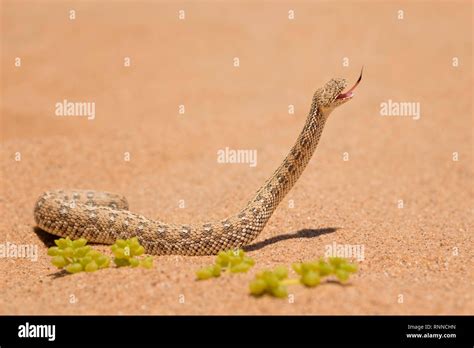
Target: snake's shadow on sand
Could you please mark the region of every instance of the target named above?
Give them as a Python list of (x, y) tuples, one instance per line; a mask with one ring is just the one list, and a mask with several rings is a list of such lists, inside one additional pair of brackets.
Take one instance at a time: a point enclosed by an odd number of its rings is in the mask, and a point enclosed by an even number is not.
[(303, 229), (298, 231), (294, 233), (289, 233), (275, 236), (271, 237), (259, 242), (248, 245), (242, 248), (246, 251), (255, 251), (261, 249), (265, 247), (282, 241), (291, 239), (308, 238), (315, 238), (322, 235), (332, 233), (340, 229), (336, 227), (326, 227), (328, 228), (312, 229)]
[(46, 247), (50, 247), (55, 245), (54, 240), (60, 238), (56, 236), (51, 234), (50, 234), (47, 232), (38, 227), (34, 227), (33, 230), (40, 240)]

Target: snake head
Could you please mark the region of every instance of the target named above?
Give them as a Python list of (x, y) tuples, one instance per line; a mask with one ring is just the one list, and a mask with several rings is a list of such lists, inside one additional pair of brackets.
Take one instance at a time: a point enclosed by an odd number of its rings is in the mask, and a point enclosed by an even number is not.
[(360, 82), (362, 78), (362, 74), (363, 70), (362, 69), (360, 75), (357, 81), (352, 88), (350, 88), (347, 92), (343, 92), (347, 85), (347, 80), (339, 78), (332, 79), (323, 87), (317, 90), (313, 98), (313, 104), (318, 105), (321, 110), (324, 114), (328, 114), (335, 108), (343, 104), (352, 99), (354, 95), (354, 91), (357, 86)]

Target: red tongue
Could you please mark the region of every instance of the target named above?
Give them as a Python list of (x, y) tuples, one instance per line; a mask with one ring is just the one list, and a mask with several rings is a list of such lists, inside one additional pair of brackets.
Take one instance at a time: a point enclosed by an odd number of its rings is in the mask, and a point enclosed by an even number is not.
[(363, 67), (360, 74), (360, 75), (357, 81), (353, 87), (351, 88), (346, 92), (345, 93), (341, 93), (336, 99), (345, 99), (343, 98), (351, 97), (353, 94), (353, 90), (357, 87), (361, 80), (363, 71)]

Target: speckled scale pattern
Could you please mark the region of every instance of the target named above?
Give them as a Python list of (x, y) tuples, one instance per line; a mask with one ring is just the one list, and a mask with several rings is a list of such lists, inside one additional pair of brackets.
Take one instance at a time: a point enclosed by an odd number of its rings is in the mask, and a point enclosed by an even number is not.
[(337, 97), (346, 86), (345, 80), (333, 79), (315, 93), (309, 114), (303, 129), (293, 147), (283, 162), (249, 202), (246, 207), (237, 214), (222, 220), (197, 224), (168, 224), (161, 221), (149, 219), (141, 215), (130, 212), (126, 198), (117, 194), (90, 190), (59, 190), (46, 192), (37, 200), (34, 210), (34, 218), (40, 228), (54, 235), (75, 239), (83, 237), (91, 242), (111, 244), (118, 238), (126, 239), (136, 236), (149, 254), (213, 255), (220, 251), (245, 246), (258, 236), (279, 204), (298, 179), (314, 153), (321, 135), (326, 120), (332, 109), (342, 103)]

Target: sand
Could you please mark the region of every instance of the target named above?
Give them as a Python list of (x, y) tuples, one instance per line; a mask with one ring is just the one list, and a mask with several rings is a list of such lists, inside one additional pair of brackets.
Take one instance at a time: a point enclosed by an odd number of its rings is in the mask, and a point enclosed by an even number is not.
[[(37, 246), (38, 260), (10, 257), (0, 258), (0, 314), (474, 314), (473, 256), (472, 5), (469, 1), (437, 2), (337, 2), (232, 2), (227, 4), (219, 2), (46, 2), (2, 1), (1, 155), (0, 244)], [(194, 280), (195, 269), (213, 262), (213, 257), (155, 256), (153, 270), (109, 268), (92, 274), (62, 275), (52, 266), (46, 253), (54, 238), (35, 228), (32, 209), (40, 193), (55, 188), (88, 188), (125, 194), (133, 210), (151, 218), (180, 223), (224, 218), (240, 209), (284, 158), (302, 128), (314, 90), (334, 76), (355, 81), (363, 64), (365, 74), (354, 99), (331, 114), (313, 160), (258, 238), (246, 249), (257, 265), (248, 273), (199, 282)], [(257, 272), (279, 265), (319, 258), (335, 243), (364, 249), (359, 271), (346, 286), (331, 282), (314, 289), (290, 287), (291, 299), (258, 298), (249, 297), (247, 285)], [(55, 116), (55, 104), (64, 100), (96, 102), (96, 118)], [(218, 149), (257, 149), (257, 165), (217, 163)], [(381, 102), (419, 102), (421, 116), (381, 116)], [(185, 9), (185, 21), (177, 18), (180, 9)], [(68, 19), (71, 8), (77, 12), (74, 20)], [(287, 18), (290, 9), (295, 11), (294, 21)], [(21, 67), (15, 67), (15, 57), (21, 57)], [(124, 67), (124, 57), (130, 57), (130, 67)], [(343, 57), (349, 58), (349, 66), (343, 66)], [(459, 66), (453, 66), (453, 57), (458, 57)], [(108, 254), (108, 246), (96, 246)], [(401, 8), (405, 18), (396, 19)], [(233, 66), (236, 56), (241, 66)], [(294, 105), (294, 115), (287, 112)]]

